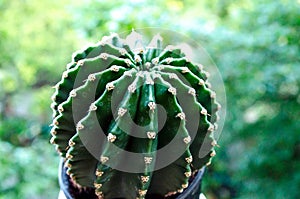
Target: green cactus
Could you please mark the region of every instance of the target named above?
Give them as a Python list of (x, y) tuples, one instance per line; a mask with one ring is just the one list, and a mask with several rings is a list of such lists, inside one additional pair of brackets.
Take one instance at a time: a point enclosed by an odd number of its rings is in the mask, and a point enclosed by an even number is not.
[[(153, 194), (167, 197), (182, 192), (188, 185), (189, 181), (199, 169), (206, 165), (210, 164), (211, 157), (215, 155), (213, 147), (217, 144), (212, 133), (217, 127), (216, 123), (218, 119), (217, 110), (221, 108), (215, 99), (215, 93), (211, 90), (208, 80), (208, 73), (204, 71), (201, 65), (193, 63), (187, 59), (181, 49), (171, 46), (162, 49), (162, 39), (158, 35), (154, 39), (157, 46), (150, 48), (141, 48), (139, 38), (135, 42), (139, 48), (133, 48), (117, 35), (113, 34), (97, 44), (74, 54), (71, 62), (55, 87), (55, 92), (52, 98), (53, 122), (51, 143), (55, 145), (58, 152), (65, 160), (68, 174), (76, 186), (83, 189), (87, 187), (94, 188), (96, 195), (100, 198), (144, 198)], [(167, 146), (171, 141), (173, 145), (172, 152), (179, 151), (180, 155), (170, 164), (163, 168), (155, 170), (156, 161), (161, 158), (156, 151)], [(120, 149), (141, 155), (140, 158), (130, 162)], [(139, 172), (127, 172), (115, 168), (123, 165), (132, 166), (140, 169)], [(191, 118), (198, 114), (197, 127), (193, 136)], [(205, 157), (199, 158), (199, 152), (202, 144), (208, 153)], [(91, 152), (86, 146), (90, 144), (95, 151)], [(157, 106), (162, 106), (165, 112), (161, 111)], [(98, 133), (100, 126), (104, 134)], [(166, 115), (164, 120), (162, 114)], [(180, 101), (180, 97), (184, 102)]]

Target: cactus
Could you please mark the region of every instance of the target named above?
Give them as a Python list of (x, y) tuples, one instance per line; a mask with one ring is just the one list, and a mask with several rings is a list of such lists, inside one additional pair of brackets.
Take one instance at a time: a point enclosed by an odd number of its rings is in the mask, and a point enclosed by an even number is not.
[[(216, 95), (211, 89), (208, 80), (208, 73), (204, 71), (202, 65), (193, 63), (187, 59), (181, 49), (174, 46), (168, 46), (163, 50), (162, 45), (162, 37), (156, 36), (153, 40), (156, 46), (142, 48), (140, 38), (135, 39), (136, 47), (130, 46), (115, 33), (110, 36), (105, 37), (98, 43), (74, 54), (71, 62), (55, 87), (55, 92), (52, 98), (53, 122), (51, 131), (52, 137), (50, 142), (55, 145), (58, 152), (64, 159), (68, 174), (75, 185), (80, 189), (91, 188), (95, 189), (95, 194), (100, 198), (147, 198), (152, 195), (168, 197), (182, 192), (200, 168), (211, 163), (211, 157), (215, 155), (214, 147), (216, 143), (212, 132), (218, 127), (216, 123), (218, 119), (217, 110), (221, 108), (215, 99)], [(171, 157), (177, 150), (181, 154), (172, 162), (164, 168), (155, 169), (156, 162), (161, 158), (156, 151), (167, 146), (172, 141)], [(134, 163), (128, 160), (122, 151), (127, 151), (137, 154), (141, 154), (140, 159), (136, 159)], [(139, 169), (139, 172), (130, 172), (118, 169), (123, 165), (131, 166)], [(193, 130), (192, 118), (198, 114), (200, 119), (196, 121), (197, 128)], [(200, 146), (204, 146), (207, 155), (199, 158)], [(99, 133), (99, 126), (104, 133)], [(163, 107), (164, 113), (158, 106)], [(165, 114), (165, 119), (161, 116)]]

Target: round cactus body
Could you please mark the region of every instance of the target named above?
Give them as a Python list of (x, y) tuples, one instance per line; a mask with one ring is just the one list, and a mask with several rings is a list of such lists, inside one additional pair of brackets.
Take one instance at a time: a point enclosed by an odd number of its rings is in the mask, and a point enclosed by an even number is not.
[[(55, 92), (52, 98), (53, 122), (51, 143), (55, 145), (58, 152), (65, 160), (68, 174), (76, 186), (83, 189), (87, 187), (94, 188), (96, 195), (100, 198), (147, 198), (152, 195), (168, 197), (182, 192), (200, 168), (210, 163), (210, 158), (216, 154), (213, 147), (217, 144), (213, 135), (218, 117), (217, 112), (220, 106), (215, 99), (215, 93), (211, 90), (208, 80), (208, 73), (204, 71), (202, 65), (196, 64), (187, 59), (181, 49), (173, 46), (162, 47), (162, 40), (161, 36), (155, 36), (153, 40), (156, 45), (149, 47), (142, 47), (138, 36), (134, 42), (135, 46), (129, 45), (117, 35), (113, 34), (100, 42), (81, 51), (74, 53), (72, 62), (68, 66), (61, 79), (55, 87)], [(198, 155), (201, 149), (204, 155)]]

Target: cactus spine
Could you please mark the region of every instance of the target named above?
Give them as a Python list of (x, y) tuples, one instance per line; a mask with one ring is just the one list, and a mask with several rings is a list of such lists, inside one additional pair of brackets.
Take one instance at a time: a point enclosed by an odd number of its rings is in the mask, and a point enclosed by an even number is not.
[[(216, 144), (213, 135), (218, 117), (217, 112), (220, 106), (215, 99), (215, 93), (209, 88), (208, 73), (204, 71), (201, 65), (195, 64), (187, 59), (181, 49), (170, 46), (162, 50), (162, 38), (154, 37), (156, 48), (145, 48), (133, 49), (114, 33), (97, 44), (74, 54), (71, 62), (55, 87), (55, 92), (52, 98), (53, 122), (51, 143), (55, 145), (58, 152), (65, 160), (65, 165), (68, 169), (67, 173), (79, 188), (92, 187), (99, 198), (144, 198), (149, 195), (155, 194), (167, 197), (181, 192), (188, 187), (189, 179), (203, 166), (210, 163), (210, 158), (216, 154), (213, 148)], [(169, 165), (158, 170), (154, 170), (156, 162), (160, 158), (156, 151), (167, 146), (172, 141), (175, 150), (184, 149), (182, 153)], [(141, 158), (129, 163), (119, 149), (141, 154)], [(122, 165), (138, 165), (140, 172), (129, 172), (118, 170), (114, 166)], [(200, 114), (195, 136), (191, 137), (191, 120), (196, 114)], [(199, 158), (199, 151), (202, 144), (206, 144), (206, 150), (210, 151), (205, 157)], [(97, 156), (87, 149), (90, 137), (93, 139)], [(162, 106), (166, 113), (165, 124), (160, 124), (163, 119), (157, 105)], [(103, 137), (97, 131), (96, 126), (100, 126), (104, 133)], [(205, 135), (209, 135), (208, 139), (204, 142)], [(180, 98), (185, 100), (180, 102)]]

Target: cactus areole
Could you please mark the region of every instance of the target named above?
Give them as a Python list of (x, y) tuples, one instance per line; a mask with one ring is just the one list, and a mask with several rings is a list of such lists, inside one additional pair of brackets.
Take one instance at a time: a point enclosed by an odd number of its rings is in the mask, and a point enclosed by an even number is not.
[(210, 164), (211, 159), (215, 154), (214, 147), (216, 143), (213, 134), (217, 127), (218, 116), (217, 112), (220, 106), (216, 101), (216, 94), (211, 89), (208, 80), (208, 74), (200, 64), (194, 63), (186, 57), (181, 48), (170, 45), (163, 47), (160, 35), (155, 36), (148, 46), (143, 46), (141, 38), (137, 33), (133, 32), (130, 42), (114, 34), (103, 38), (100, 42), (74, 54), (71, 62), (55, 87), (55, 92), (52, 97), (53, 121), (51, 132), (52, 136), (51, 141), (63, 160), (63, 169), (67, 175), (71, 185), (81, 192), (90, 191), (97, 198), (111, 199), (118, 198), (134, 199), (139, 198), (176, 198), (188, 188), (199, 171), (204, 166)]

